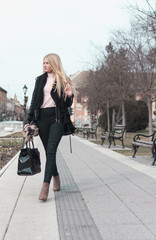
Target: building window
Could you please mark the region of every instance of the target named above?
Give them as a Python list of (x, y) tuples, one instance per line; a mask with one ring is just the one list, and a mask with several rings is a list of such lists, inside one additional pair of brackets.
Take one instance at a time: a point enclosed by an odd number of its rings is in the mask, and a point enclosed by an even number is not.
[(78, 94), (77, 99), (77, 103), (81, 103), (81, 98)]

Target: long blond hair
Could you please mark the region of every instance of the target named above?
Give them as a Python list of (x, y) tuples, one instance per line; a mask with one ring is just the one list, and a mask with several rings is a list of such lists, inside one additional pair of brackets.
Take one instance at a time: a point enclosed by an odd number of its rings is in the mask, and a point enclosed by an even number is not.
[(63, 91), (63, 95), (64, 93), (64, 89), (66, 85), (67, 80), (64, 72), (61, 60), (59, 56), (60, 55), (58, 55), (54, 53), (51, 53), (47, 55), (43, 58), (45, 59), (45, 57), (48, 61), (50, 65), (57, 83), (56, 82), (56, 86), (59, 97), (61, 96), (61, 88)]

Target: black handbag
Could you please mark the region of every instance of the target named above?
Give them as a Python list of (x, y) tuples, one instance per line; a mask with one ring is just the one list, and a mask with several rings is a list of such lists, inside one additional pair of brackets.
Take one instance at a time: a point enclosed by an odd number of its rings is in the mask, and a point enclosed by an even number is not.
[[(18, 161), (18, 165), (17, 174), (21, 176), (27, 176), (34, 175), (41, 172), (41, 171), (40, 153), (37, 148), (34, 148), (34, 144), (32, 140), (32, 149), (31, 146), (30, 141), (28, 142), (26, 142), (26, 148), (22, 148), (19, 155)], [(23, 145), (24, 147), (24, 143), (23, 141)], [(29, 144), (29, 148), (28, 146)]]

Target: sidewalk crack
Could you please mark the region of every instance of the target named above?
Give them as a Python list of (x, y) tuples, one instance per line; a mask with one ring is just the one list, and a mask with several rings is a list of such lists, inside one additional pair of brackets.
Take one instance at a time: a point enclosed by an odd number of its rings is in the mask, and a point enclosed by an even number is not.
[(15, 211), (18, 201), (22, 191), (27, 177), (26, 176), (23, 182), (20, 190), (16, 201), (12, 212), (7, 225), (5, 232), (2, 238), (2, 240), (5, 240), (6, 235), (8, 231), (11, 221)]

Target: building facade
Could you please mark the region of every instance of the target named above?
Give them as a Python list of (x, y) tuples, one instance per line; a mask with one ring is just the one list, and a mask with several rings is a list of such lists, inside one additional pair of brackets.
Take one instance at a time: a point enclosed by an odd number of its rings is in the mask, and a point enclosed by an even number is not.
[(0, 121), (17, 120), (21, 120), (23, 119), (24, 113), (23, 107), (19, 102), (15, 94), (14, 98), (7, 98), (7, 91), (4, 89), (0, 87)]
[(6, 118), (7, 104), (7, 91), (4, 89), (0, 87), (0, 121), (1, 121)]
[(83, 83), (86, 79), (88, 74), (88, 71), (82, 71), (84, 72), (79, 72), (71, 76), (70, 77), (73, 86), (76, 91), (76, 92), (73, 103), (72, 107), (73, 109), (73, 113), (71, 117), (72, 122), (77, 126), (81, 126), (86, 124), (90, 125), (90, 114), (87, 108), (87, 96), (81, 96), (79, 93), (79, 89)]
[(6, 111), (7, 103), (7, 91), (0, 87), (0, 110), (2, 111)]

